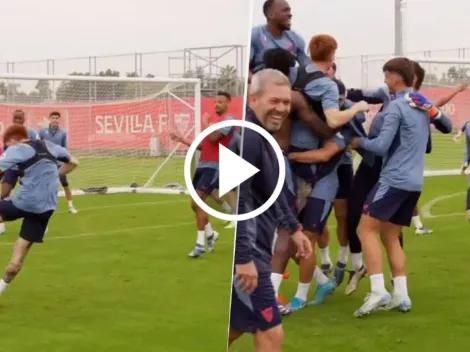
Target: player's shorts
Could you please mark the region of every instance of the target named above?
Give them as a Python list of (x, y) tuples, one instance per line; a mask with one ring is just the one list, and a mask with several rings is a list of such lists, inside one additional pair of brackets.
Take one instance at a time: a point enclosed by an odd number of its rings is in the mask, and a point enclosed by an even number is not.
[(259, 330), (265, 331), (275, 327), (282, 323), (281, 317), (270, 276), (270, 273), (259, 273), (258, 278), (258, 285), (254, 292), (250, 294), (245, 293), (238, 289), (236, 280), (235, 278), (232, 287), (231, 306), (230, 321), (230, 328), (239, 332), (254, 333)]
[(353, 166), (352, 164), (340, 164), (337, 171), (339, 186), (335, 199), (338, 200), (347, 200), (349, 197), (351, 192), (354, 175)]
[(413, 216), (413, 212), (417, 204), (421, 194), (421, 192), (413, 192), (403, 190), (377, 183), (377, 184), (370, 192), (363, 208), (363, 213), (383, 222), (389, 222), (397, 225), (409, 227)]
[(299, 215), (299, 221), (302, 223), (304, 230), (315, 233), (322, 233), (327, 223), (327, 221), (332, 210), (332, 202), (327, 201), (319, 198), (309, 197), (306, 205)]
[(208, 195), (209, 195), (216, 189), (218, 189), (219, 173), (217, 169), (204, 167), (202, 168), (197, 168), (193, 178), (193, 185), (196, 191), (200, 191)]
[[(302, 163), (296, 162), (291, 161), (290, 163), (292, 172), (294, 173), (294, 175), (308, 182), (313, 183), (315, 179), (316, 170), (316, 166), (313, 164)], [(289, 152), (303, 152), (311, 150), (309, 149), (299, 148), (292, 146), (289, 147)]]
[(18, 170), (10, 169), (5, 171), (2, 181), (2, 183), (10, 185), (14, 188), (16, 185), (18, 181), (21, 176), (21, 172)]
[(48, 224), (50, 218), (54, 212), (53, 210), (38, 214), (25, 211), (16, 207), (11, 200), (0, 200), (0, 217), (5, 221), (13, 221), (19, 219), (23, 219), (20, 231), (20, 237), (27, 241), (35, 243), (42, 243)]

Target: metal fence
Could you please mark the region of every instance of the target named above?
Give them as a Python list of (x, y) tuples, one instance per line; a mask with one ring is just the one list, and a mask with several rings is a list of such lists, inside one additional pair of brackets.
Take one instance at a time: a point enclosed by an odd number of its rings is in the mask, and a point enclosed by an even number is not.
[(246, 47), (241, 45), (227, 45), (225, 46), (190, 48), (180, 50), (100, 56), (88, 56), (84, 57), (7, 62), (0, 63), (0, 72), (27, 75), (66, 75), (75, 74), (106, 75), (106, 71), (118, 71), (120, 77), (133, 76), (142, 77), (150, 75), (154, 77), (175, 77), (198, 78), (202, 80), (203, 94), (211, 95), (219, 89), (228, 90), (233, 94), (242, 94), (244, 85), (246, 68)]

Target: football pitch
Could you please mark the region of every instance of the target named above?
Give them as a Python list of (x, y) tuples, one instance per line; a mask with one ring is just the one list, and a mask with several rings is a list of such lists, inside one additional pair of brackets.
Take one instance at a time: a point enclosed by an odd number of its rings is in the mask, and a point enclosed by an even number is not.
[[(361, 306), (370, 286), (367, 278), (362, 281), (358, 290), (351, 296), (344, 296), (345, 283), (321, 306), (309, 306), (283, 320), (286, 338), (283, 351), (299, 351), (307, 349), (321, 350), (327, 352), (370, 352), (385, 351), (402, 352), (447, 350), (452, 351), (463, 350), (470, 342), (470, 283), (468, 279), (468, 263), (470, 243), (470, 225), (465, 218), (465, 201), (468, 179), (463, 176), (426, 177), (424, 192), (420, 200), (423, 221), (426, 226), (433, 229), (434, 233), (428, 236), (417, 236), (408, 228), (405, 233), (405, 247), (408, 263), (408, 277), (410, 296), (413, 302), (413, 310), (408, 314), (392, 312), (378, 312), (370, 316), (360, 319), (353, 317), (353, 312)], [(447, 137), (440, 136), (434, 139), (434, 152), (427, 160), (427, 169), (459, 168), (463, 160), (463, 144), (455, 144)], [(289, 268), (291, 278), (283, 283), (280, 293), (288, 299), (294, 296), (297, 285), (297, 267), (291, 264)], [(232, 352), (248, 352), (253, 351), (251, 336), (246, 336), (232, 347)], [(330, 254), (334, 261), (337, 256), (337, 242), (335, 238), (335, 222), (330, 220), (331, 237)], [(313, 289), (308, 298), (313, 299)]]
[[(9, 352), (38, 351), (62, 352), (107, 351), (225, 351), (226, 342), (233, 252), (233, 230), (224, 230), (221, 221), (211, 219), (214, 229), (221, 233), (215, 251), (196, 260), (187, 257), (194, 245), (196, 237), (193, 214), (189, 205), (189, 197), (181, 195), (116, 194), (74, 197), (74, 202), (80, 213), (74, 215), (68, 214), (65, 199), (59, 198), (59, 207), (52, 219), (44, 243), (33, 247), (22, 272), (4, 294), (0, 303), (0, 350)], [(96, 185), (126, 186), (135, 181), (142, 184), (155, 169), (155, 160), (103, 160), (83, 159), (79, 169), (71, 175), (70, 182), (75, 188)], [(8, 263), (13, 241), (17, 238), (20, 222), (7, 223), (7, 233), (0, 237), (0, 268)], [(175, 167), (182, 166), (182, 159), (172, 161), (156, 181), (160, 184), (176, 181), (182, 183), (182, 176), (175, 180)], [(136, 174), (138, 165), (147, 171)], [(86, 177), (94, 178), (92, 183)]]

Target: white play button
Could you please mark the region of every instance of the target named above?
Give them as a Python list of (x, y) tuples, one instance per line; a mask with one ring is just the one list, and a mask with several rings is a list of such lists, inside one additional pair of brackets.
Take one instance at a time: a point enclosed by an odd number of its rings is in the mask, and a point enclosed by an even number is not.
[(224, 146), (219, 143), (219, 196), (221, 197), (260, 171), (260, 170), (244, 160)]

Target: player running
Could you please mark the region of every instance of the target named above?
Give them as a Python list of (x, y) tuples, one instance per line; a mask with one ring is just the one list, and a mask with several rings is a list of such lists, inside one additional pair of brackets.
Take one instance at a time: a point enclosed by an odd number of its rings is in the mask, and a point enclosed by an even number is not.
[[(428, 147), (428, 141), (430, 137), (429, 116), (429, 108), (431, 104), (414, 92), (413, 85), (415, 80), (413, 62), (405, 58), (396, 58), (388, 61), (383, 68), (386, 83), (391, 92), (395, 93), (395, 98), (383, 112), (383, 122), (379, 132), (374, 138), (362, 138), (354, 139), (352, 144), (354, 148), (360, 147), (384, 158), (383, 165), (379, 180), (367, 197), (358, 231), (371, 284), (371, 293), (367, 297), (364, 304), (355, 313), (356, 318), (367, 315), (382, 307), (390, 309), (396, 308), (403, 312), (411, 311), (411, 301), (408, 294), (406, 274), (406, 263), (405, 254), (399, 242), (399, 237), (403, 226), (410, 226), (412, 217), (423, 187), (424, 171), (424, 156)], [(387, 253), (393, 276), (393, 297), (386, 291), (382, 265), (382, 250), (377, 236), (379, 232)], [(438, 120), (443, 116), (437, 113), (432, 119)]]
[[(201, 152), (200, 158), (193, 180), (193, 185), (199, 197), (204, 201), (218, 190), (219, 166), (219, 143), (227, 148), (232, 138), (234, 130), (231, 126), (219, 130), (212, 133), (202, 141), (198, 148)], [(194, 258), (200, 257), (205, 251), (206, 237), (207, 239), (207, 249), (209, 253), (214, 251), (215, 242), (218, 238), (219, 234), (213, 230), (207, 213), (197, 205), (195, 201), (191, 199), (191, 206), (196, 216), (197, 237), (196, 244), (193, 250), (189, 253), (189, 257)], [(224, 121), (234, 119), (229, 115), (222, 113), (222, 110), (217, 109), (215, 115), (210, 118), (209, 125)], [(230, 94), (223, 92), (218, 92), (216, 98), (216, 106), (221, 105), (228, 104), (230, 100)], [(192, 142), (186, 138), (179, 132), (170, 133), (171, 138), (176, 141), (184, 144), (190, 146)]]
[[(22, 223), (19, 236), (14, 245), (11, 261), (7, 266), (3, 277), (0, 281), (0, 297), (22, 268), (26, 256), (34, 243), (42, 243), (48, 223), (57, 206), (57, 192), (59, 184), (59, 176), (68, 174), (77, 167), (78, 161), (70, 155), (65, 148), (46, 141), (30, 140), (26, 128), (18, 124), (14, 124), (6, 129), (3, 135), (3, 142), (8, 148), (0, 159), (0, 169), (2, 173), (15, 167), (21, 174), (21, 182), (18, 190), (10, 200), (0, 200), (0, 222), (22, 219)], [(63, 163), (59, 170), (57, 167), (58, 161)]]
[[(54, 111), (49, 114), (49, 126), (40, 130), (39, 133), (39, 139), (48, 141), (52, 143), (60, 146), (67, 149), (67, 132), (60, 127), (61, 114), (57, 111)], [(72, 198), (72, 193), (66, 176), (61, 174), (60, 178), (60, 182), (64, 190), (65, 195), (68, 202), (68, 208), (70, 213), (74, 214), (79, 213), (74, 206)], [(60, 163), (58, 165), (60, 168)]]
[(291, 30), (291, 21), (292, 15), (290, 5), (284, 0), (266, 0), (263, 5), (263, 12), (266, 18), (266, 25), (259, 26), (252, 29), (250, 49), (250, 73), (254, 73), (264, 68), (264, 54), (267, 50), (277, 48), (284, 49), (290, 52), (293, 58), (301, 65), (305, 65), (310, 64), (311, 60), (305, 53), (305, 42), (299, 34)]
[(466, 145), (464, 162), (462, 166), (461, 173), (469, 176), (469, 186), (467, 190), (466, 207), (466, 216), (468, 221), (470, 221), (470, 124), (467, 120), (458, 132), (458, 134), (454, 136), (454, 141), (459, 142), (464, 134), (465, 135)]
[[(297, 245), (299, 257), (310, 256), (312, 250), (308, 239), (302, 232), (282, 193), (275, 204), (257, 218), (238, 222), (237, 226), (234, 262), (234, 278), (232, 287), (229, 340), (229, 346), (244, 333), (254, 334), (254, 342), (257, 351), (281, 352), (284, 335), (280, 315), (270, 277), (272, 256), (271, 251), (274, 234), (278, 221), (278, 217), (281, 212), (285, 215), (285, 223), (288, 223), (292, 241)], [(279, 173), (279, 168), (274, 151), (267, 140), (256, 132), (245, 128), (243, 133), (242, 157), (260, 171), (240, 185), (238, 208), (238, 214), (244, 214), (261, 206), (268, 200), (275, 188)], [(250, 107), (245, 119), (262, 127), (271, 133), (279, 130), (288, 116), (291, 105), (291, 91), (288, 79), (281, 73), (275, 70), (265, 69), (255, 74), (252, 78), (249, 101)]]

